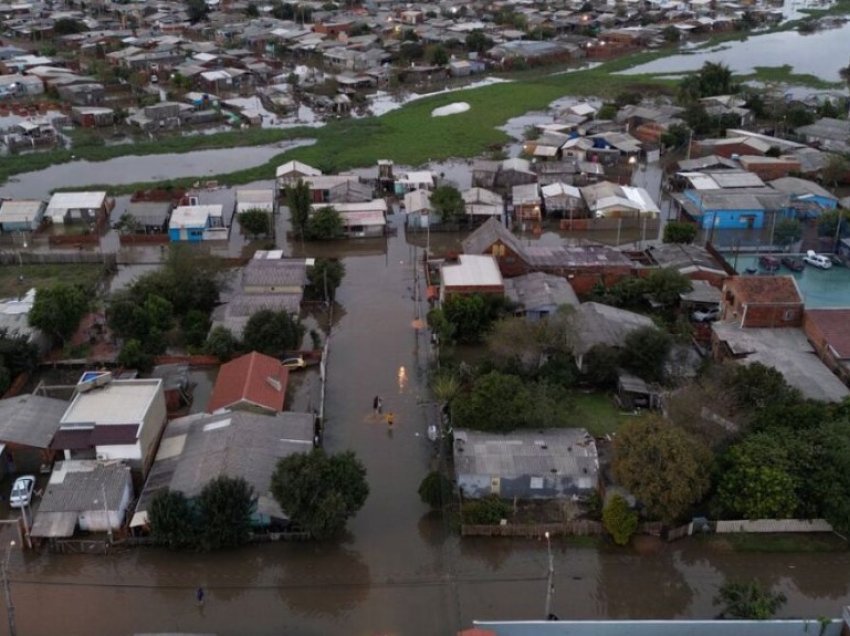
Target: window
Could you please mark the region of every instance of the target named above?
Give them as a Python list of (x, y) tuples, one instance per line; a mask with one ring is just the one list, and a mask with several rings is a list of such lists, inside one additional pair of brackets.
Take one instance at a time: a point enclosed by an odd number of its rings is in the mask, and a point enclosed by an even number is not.
[(784, 321), (789, 321), (793, 320), (795, 315), (795, 311), (790, 309), (788, 309), (784, 311), (783, 318)]
[(535, 490), (539, 490), (543, 488), (543, 477), (531, 477), (530, 482), (530, 489)]

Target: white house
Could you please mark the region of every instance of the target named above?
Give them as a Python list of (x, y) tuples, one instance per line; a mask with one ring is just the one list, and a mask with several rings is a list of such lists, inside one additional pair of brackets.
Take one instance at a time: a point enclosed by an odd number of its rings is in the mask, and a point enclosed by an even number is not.
[(62, 224), (70, 222), (94, 222), (100, 214), (106, 214), (109, 210), (109, 200), (106, 192), (98, 191), (96, 192), (71, 192), (57, 193), (52, 196), (47, 206), (46, 215), (55, 224)]

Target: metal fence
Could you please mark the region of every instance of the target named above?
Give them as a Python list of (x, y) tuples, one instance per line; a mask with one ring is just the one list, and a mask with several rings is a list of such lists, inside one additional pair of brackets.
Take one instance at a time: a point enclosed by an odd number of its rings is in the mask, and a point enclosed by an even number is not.
[(824, 519), (780, 519), (776, 520), (768, 519), (760, 520), (735, 520), (717, 521), (715, 530), (717, 534), (728, 533), (797, 533), (830, 532), (834, 531), (831, 525)]
[(59, 251), (53, 250), (48, 252), (0, 251), (0, 264), (6, 265), (25, 264), (32, 264), (39, 265), (68, 263), (77, 264), (102, 264), (113, 268), (116, 264), (116, 254), (106, 254), (99, 252), (72, 250)]

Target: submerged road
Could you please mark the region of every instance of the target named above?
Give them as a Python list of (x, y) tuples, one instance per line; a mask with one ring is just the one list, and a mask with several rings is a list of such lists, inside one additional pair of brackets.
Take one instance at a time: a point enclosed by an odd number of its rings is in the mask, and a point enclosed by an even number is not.
[[(461, 539), (419, 501), (416, 489), (433, 460), (419, 403), (427, 399), (426, 380), (429, 353), (426, 335), (414, 332), (413, 253), (399, 225), (399, 235), (382, 242), (362, 242), (345, 256), (347, 275), (337, 297), (341, 306), (330, 345), (326, 446), (329, 451), (355, 450), (367, 467), (371, 493), (364, 509), (349, 523), (348, 534), (336, 542), (267, 544), (216, 554), (175, 553), (158, 549), (134, 549), (107, 556), (12, 553), (9, 571), (19, 634), (131, 634), (136, 632), (177, 631), (229, 634), (358, 635), (450, 635), (476, 618), (543, 618), (547, 547), (536, 540)], [(716, 612), (711, 603), (717, 588), (725, 579), (749, 580), (754, 574), (789, 597), (784, 616), (837, 616), (850, 591), (850, 554), (750, 554), (710, 551), (697, 540), (639, 550), (581, 548), (554, 541), (556, 575), (553, 611), (561, 617), (711, 617)], [(392, 436), (370, 410), (376, 392), (396, 417)], [(194, 593), (200, 584), (207, 590), (205, 607), (197, 608)]]

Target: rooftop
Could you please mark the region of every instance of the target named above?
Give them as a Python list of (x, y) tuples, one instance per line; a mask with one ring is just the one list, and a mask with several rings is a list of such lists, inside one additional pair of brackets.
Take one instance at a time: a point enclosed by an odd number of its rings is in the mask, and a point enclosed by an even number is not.
[(445, 287), (472, 287), (503, 286), (503, 280), (497, 263), (494, 257), (489, 255), (460, 254), (458, 264), (444, 264), (441, 269), (441, 279)]
[(289, 371), (275, 358), (256, 352), (252, 352), (235, 359), (221, 366), (206, 410), (210, 412), (240, 404), (252, 405), (275, 412), (283, 410)]
[(222, 205), (197, 205), (195, 206), (180, 206), (175, 208), (172, 213), (169, 223), (169, 228), (177, 228), (192, 227), (194, 228), (206, 226), (207, 220), (211, 217), (222, 217)]
[(48, 208), (55, 210), (59, 209), (72, 210), (76, 209), (85, 210), (90, 210), (99, 209), (104, 203), (107, 196), (107, 192), (60, 192), (53, 195), (48, 204)]
[(803, 304), (799, 289), (793, 276), (738, 276), (728, 279), (723, 287), (730, 287), (743, 304)]
[(511, 301), (520, 305), (527, 311), (566, 305), (575, 307), (579, 305), (579, 301), (571, 285), (562, 277), (540, 272), (534, 272), (529, 274), (504, 280), (505, 294)]
[(27, 222), (31, 222), (36, 219), (43, 210), (45, 205), (43, 201), (37, 200), (5, 200), (0, 205), (0, 222), (4, 223)]
[(78, 425), (106, 425), (141, 424), (155, 399), (162, 391), (162, 381), (158, 379), (133, 379), (131, 380), (114, 380), (102, 386), (93, 388), (86, 392), (77, 392), (61, 420), (62, 426), (71, 428)]
[(836, 308), (832, 309), (806, 309), (805, 320), (813, 323), (823, 335), (827, 344), (838, 359), (850, 359), (850, 308)]
[(10, 443), (45, 449), (49, 447), (52, 440), (59, 428), (61, 420), (68, 405), (67, 401), (27, 394), (0, 400), (0, 443)]
[(621, 346), (627, 335), (633, 331), (642, 328), (650, 327), (655, 328), (655, 323), (649, 317), (626, 310), (595, 302), (587, 302), (577, 306), (573, 323), (575, 335), (574, 352), (581, 355), (587, 352), (595, 345)]
[(303, 287), (307, 282), (306, 263), (304, 259), (263, 259), (253, 258), (244, 266), (242, 273), (242, 282), (243, 288), (256, 286), (271, 287)]

